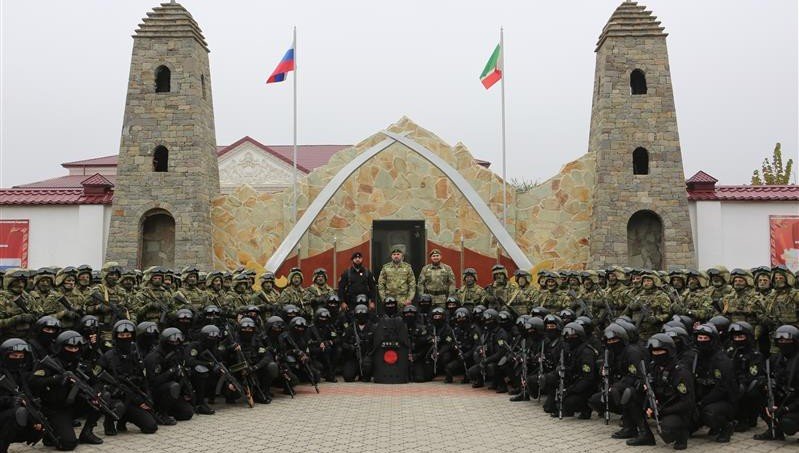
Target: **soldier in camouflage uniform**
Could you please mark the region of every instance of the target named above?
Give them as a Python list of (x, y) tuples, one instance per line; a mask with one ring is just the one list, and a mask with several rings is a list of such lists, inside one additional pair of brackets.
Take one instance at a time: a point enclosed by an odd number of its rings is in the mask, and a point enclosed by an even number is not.
[(235, 280), (235, 276), (239, 274), (244, 274), (249, 281), (249, 284), (246, 290), (247, 295), (251, 297), (254, 293), (255, 277), (256, 279), (257, 274), (255, 271), (248, 269), (244, 267), (240, 267), (236, 269), (233, 275)]
[(233, 314), (225, 311), (225, 292), (223, 288), (223, 273), (219, 271), (214, 271), (207, 274), (206, 279), (206, 291), (209, 305), (214, 305), (223, 310), (223, 316), (229, 316)]
[(157, 266), (153, 266), (144, 271), (143, 280), (143, 285), (137, 293), (135, 300), (135, 307), (137, 322), (141, 323), (145, 321), (160, 322), (163, 329), (169, 315), (173, 310), (173, 299), (171, 294), (163, 288), (163, 278), (166, 272), (164, 268)]
[(223, 273), (222, 271), (222, 288), (223, 292), (228, 293), (226, 292), (232, 291), (233, 279), (233, 275), (232, 273), (228, 271), (224, 271)]
[(610, 312), (614, 315), (618, 315), (626, 308), (627, 300), (625, 294), (627, 289), (626, 284), (627, 279), (624, 270), (618, 266), (612, 266), (606, 270), (607, 286), (604, 292), (604, 298), (609, 308)]
[(634, 323), (639, 330), (639, 334), (642, 339), (645, 339), (661, 330), (662, 324), (668, 320), (670, 316), (670, 301), (668, 297), (660, 288), (662, 284), (659, 278), (655, 272), (647, 272), (645, 271), (641, 273), (641, 290), (627, 306), (622, 314), (631, 317)]
[(535, 306), (547, 308), (551, 313), (557, 312), (569, 306), (569, 299), (559, 288), (558, 282), (559, 278), (558, 274), (554, 272), (549, 271), (544, 274), (544, 287), (539, 293), (539, 297), (535, 302)]
[(289, 284), (281, 293), (279, 303), (282, 305), (292, 304), (299, 308), (303, 317), (310, 320), (312, 315), (310, 307), (306, 307), (303, 299), (304, 291), (302, 286), (303, 280), (303, 276), (300, 268), (294, 267), (289, 272), (288, 276)]
[(399, 304), (408, 305), (412, 303), (415, 295), (416, 285), (415, 276), (411, 265), (403, 261), (403, 249), (399, 246), (392, 247), (391, 260), (382, 267), (378, 280), (378, 292), (381, 300), (391, 297), (395, 298)]
[(63, 330), (75, 330), (80, 319), (83, 313), (83, 297), (76, 289), (76, 269), (70, 266), (59, 270), (55, 279), (55, 289), (40, 306), (40, 311), (42, 315), (48, 315), (53, 316), (60, 320), (61, 324)]
[(88, 265), (84, 264), (77, 267), (76, 290), (85, 298), (89, 296), (92, 286), (92, 268)]
[(604, 294), (599, 285), (599, 281), (598, 272), (594, 270), (588, 270), (580, 273), (582, 287), (578, 297), (585, 303), (585, 307), (577, 304), (573, 300), (571, 308), (577, 316), (586, 315), (594, 319), (594, 321), (600, 325), (609, 323), (613, 318), (611, 314), (607, 309), (607, 305), (604, 300)]
[(420, 272), (417, 282), (417, 294), (428, 294), (432, 296), (432, 301), (433, 307), (444, 307), (446, 301), (449, 296), (456, 294), (456, 281), (454, 273), (450, 266), (441, 262), (441, 252), (437, 249), (433, 249), (429, 254), (431, 263), (424, 266)]
[(248, 305), (251, 297), (248, 293), (248, 288), (250, 285), (250, 281), (248, 275), (244, 273), (238, 273), (233, 278), (233, 286), (232, 291), (226, 292), (224, 306), (230, 313), (238, 313)]
[(131, 307), (134, 301), (135, 294), (136, 290), (136, 275), (135, 270), (131, 269), (127, 269), (129, 270), (124, 270), (120, 279), (120, 286), (125, 292), (126, 306)]
[(163, 278), (162, 288), (166, 291), (172, 296), (177, 289), (175, 274), (174, 270), (169, 268), (165, 268)]
[(691, 269), (686, 271), (687, 284), (687, 290), (683, 296), (683, 301), (680, 307), (681, 311), (673, 312), (675, 314), (689, 316), (694, 320), (694, 327), (706, 322), (715, 315), (715, 309), (710, 298), (709, 279), (706, 273)]
[(748, 270), (740, 269), (734, 269), (731, 274), (733, 293), (724, 296), (721, 301), (723, 309), (722, 314), (733, 322), (739, 322), (744, 321), (753, 326), (758, 326), (767, 316), (767, 301), (759, 296), (754, 290), (754, 279), (752, 275)]
[(199, 314), (208, 303), (208, 293), (199, 287), (199, 269), (195, 266), (186, 266), (181, 271), (181, 275), (182, 283), (180, 288), (177, 292), (181, 294), (185, 299), (194, 313)]
[(534, 307), (534, 302), (537, 298), (540, 290), (532, 283), (532, 275), (527, 270), (519, 269), (514, 273), (516, 282), (519, 286), (520, 292), (512, 305), (524, 306), (524, 311), (519, 314), (524, 314), (528, 313), (530, 309)]
[(772, 284), (773, 290), (769, 302), (769, 310), (772, 321), (778, 326), (788, 324), (795, 326), (799, 326), (799, 290), (792, 288), (796, 283), (796, 276), (786, 267), (781, 265), (772, 268)]
[(493, 283), (485, 287), (485, 295), (483, 304), (488, 308), (493, 308), (499, 311), (505, 308), (507, 303), (513, 299), (517, 298), (520, 291), (519, 286), (514, 282), (509, 280), (508, 272), (504, 266), (498, 264), (492, 267), (492, 273)]
[(34, 290), (30, 291), (30, 295), (34, 300), (36, 305), (40, 307), (54, 290), (54, 281), (55, 273), (48, 268), (43, 268), (38, 270), (34, 278)]
[[(332, 295), (337, 295), (337, 293), (332, 287), (327, 284), (328, 280), (328, 276), (324, 268), (319, 268), (314, 271), (312, 284), (307, 287), (303, 293), (302, 299), (305, 307), (309, 307), (313, 315), (319, 307), (324, 307), (328, 299)], [(307, 318), (312, 320), (312, 317)]]
[(3, 290), (0, 294), (0, 343), (13, 337), (24, 339), (28, 338), (30, 328), (38, 320), (37, 309), (31, 296), (25, 291), (27, 274), (21, 269), (8, 269), (3, 277)]
[(129, 319), (128, 309), (125, 305), (127, 293), (118, 283), (122, 273), (122, 267), (116, 262), (106, 262), (101, 269), (101, 281), (84, 301), (84, 313), (98, 317), (100, 338), (103, 342), (107, 342), (110, 348), (112, 326), (121, 319)]
[(640, 293), (643, 289), (642, 282), (642, 278), (644, 271), (636, 268), (632, 269), (625, 268), (625, 274), (629, 276), (629, 284), (625, 293), (626, 301), (628, 302), (634, 300)]
[(457, 292), (457, 298), (461, 301), (462, 305), (470, 310), (476, 305), (481, 304), (485, 296), (485, 290), (477, 284), (477, 271), (473, 268), (466, 268), (463, 272), (463, 284)]
[(726, 296), (731, 296), (734, 292), (733, 288), (730, 285), (730, 274), (726, 267), (722, 266), (716, 266), (707, 270), (707, 273), (710, 279), (710, 289), (709, 294), (716, 314), (720, 314), (723, 309), (722, 299)]
[(274, 286), (275, 280), (275, 275), (271, 272), (266, 272), (260, 276), (261, 289), (251, 297), (250, 304), (257, 306), (266, 319), (267, 319), (277, 312), (276, 306), (280, 298), (280, 294)]

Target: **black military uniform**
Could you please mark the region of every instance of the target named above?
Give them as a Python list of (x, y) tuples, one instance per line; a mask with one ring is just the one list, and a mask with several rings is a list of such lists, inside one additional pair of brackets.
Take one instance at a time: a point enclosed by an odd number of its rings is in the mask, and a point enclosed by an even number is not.
[(341, 274), (338, 286), (338, 295), (341, 301), (345, 301), (352, 310), (356, 305), (356, 297), (361, 294), (366, 295), (369, 301), (376, 301), (376, 280), (374, 274), (368, 269), (361, 264), (363, 256), (360, 252), (354, 252), (351, 257), (354, 263), (345, 272)]
[[(278, 368), (273, 355), (262, 342), (261, 336), (257, 334), (256, 322), (250, 318), (246, 317), (239, 320), (237, 338), (231, 337), (227, 349), (227, 362), (231, 370), (245, 386), (245, 391), (250, 390), (254, 402), (268, 404), (272, 401), (268, 390), (278, 375)], [(230, 401), (233, 396), (229, 394), (225, 397)]]
[(363, 304), (359, 304), (354, 307), (354, 322), (346, 323), (341, 331), (342, 361), (342, 376), (346, 382), (352, 382), (358, 377), (362, 382), (367, 382), (371, 379), (372, 371), (372, 358), (374, 347), (374, 326), (370, 324), (368, 307)]
[(774, 405), (762, 413), (768, 425), (768, 429), (764, 432), (753, 437), (758, 440), (785, 440), (785, 434), (792, 435), (799, 432), (799, 395), (797, 391), (799, 387), (799, 329), (792, 325), (783, 325), (777, 329), (774, 336), (776, 345), (779, 349), (779, 353), (770, 357), (770, 365), (772, 389)]
[[(597, 384), (598, 372), (596, 368), (596, 363), (598, 352), (588, 344), (586, 332), (578, 322), (572, 322), (563, 327), (562, 335), (565, 347), (565, 373), (564, 380), (565, 394), (561, 394), (563, 416), (571, 416), (579, 412), (582, 419), (590, 419), (591, 411), (587, 404), (588, 399), (592, 395)], [(551, 397), (555, 397), (557, 393), (550, 392)]]
[(432, 380), (432, 365), (428, 360), (430, 349), (431, 340), (429, 327), (423, 319), (420, 319), (417, 307), (413, 305), (407, 305), (402, 309), (403, 319), (407, 328), (409, 343), (409, 380), (412, 382), (426, 382)]
[(729, 329), (730, 341), (732, 347), (730, 351), (736, 380), (738, 382), (740, 398), (736, 410), (736, 421), (735, 432), (743, 432), (756, 425), (759, 413), (766, 403), (766, 395), (764, 391), (766, 382), (765, 375), (764, 357), (755, 346), (754, 330), (750, 324), (742, 321), (731, 324)]
[(316, 365), (327, 382), (336, 382), (336, 367), (341, 353), (340, 348), (340, 340), (336, 328), (332, 321), (331, 314), (327, 308), (321, 307), (316, 310), (315, 315), (314, 323), (308, 330), (308, 337), (311, 356)]
[(55, 443), (51, 432), (44, 432), (40, 421), (31, 416), (31, 411), (41, 411), (28, 384), (31, 377), (32, 353), (30, 346), (23, 339), (11, 338), (0, 344), (0, 406), (0, 452), (6, 453), (11, 443), (23, 442), (33, 444), (39, 441), (46, 434), (50, 439), (51, 444)]
[(698, 352), (692, 371), (695, 379), (696, 398), (699, 415), (692, 428), (693, 432), (703, 425), (710, 427), (712, 433), (716, 435), (715, 440), (719, 442), (729, 442), (734, 426), (733, 422), (739, 395), (732, 361), (725, 353), (721, 347), (717, 330), (711, 324), (703, 324), (694, 331), (695, 346)]
[(293, 374), (302, 380), (315, 384), (319, 383), (320, 375), (319, 370), (315, 367), (310, 355), (310, 349), (308, 344), (306, 332), (308, 325), (307, 321), (302, 316), (296, 316), (289, 323), (289, 330), (281, 334), (279, 338), (281, 348), (285, 353), (287, 357), (287, 362)]
[(169, 420), (171, 416), (178, 421), (190, 420), (194, 413), (193, 390), (185, 364), (186, 360), (184, 353), (184, 335), (176, 328), (166, 328), (160, 335), (159, 345), (153, 349), (144, 359), (144, 363), (149, 386), (152, 393), (156, 411), (160, 419)]
[(461, 307), (456, 310), (451, 325), (452, 335), (450, 339), (445, 341), (450, 342), (453, 353), (449, 362), (445, 364), (444, 368), (445, 372), (445, 382), (449, 383), (453, 382), (453, 376), (462, 372), (465, 374), (461, 383), (468, 383), (469, 379), (467, 371), (474, 363), (474, 350), (480, 338), (480, 331), (472, 326), (468, 308)]
[(480, 340), (473, 353), (474, 365), (470, 367), (467, 373), (475, 388), (482, 387), (488, 379), (493, 380), (488, 389), (494, 389), (499, 393), (507, 392), (507, 385), (502, 374), (498, 371), (498, 364), (501, 358), (506, 355), (507, 351), (506, 345), (508, 341), (507, 333), (498, 327), (498, 312), (493, 309), (488, 309), (483, 312), (482, 318), (483, 322)]

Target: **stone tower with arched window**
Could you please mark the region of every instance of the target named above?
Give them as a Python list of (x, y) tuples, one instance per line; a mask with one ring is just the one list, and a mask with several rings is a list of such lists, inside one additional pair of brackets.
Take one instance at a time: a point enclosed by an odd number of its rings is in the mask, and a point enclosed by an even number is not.
[(589, 143), (589, 151), (595, 153), (597, 174), (590, 239), (589, 267), (598, 268), (610, 265), (625, 265), (665, 269), (676, 266), (693, 266), (695, 260), (675, 108), (664, 28), (646, 7), (632, 1), (625, 1), (615, 11), (602, 31), (596, 47), (596, 63)]
[(219, 194), (219, 180), (207, 44), (198, 25), (187, 10), (178, 3), (163, 3), (147, 14), (133, 36), (133, 46), (121, 140), (111, 222), (106, 257), (125, 266), (146, 268), (152, 264), (178, 268), (190, 264), (209, 269), (212, 263), (210, 210), (212, 198)]

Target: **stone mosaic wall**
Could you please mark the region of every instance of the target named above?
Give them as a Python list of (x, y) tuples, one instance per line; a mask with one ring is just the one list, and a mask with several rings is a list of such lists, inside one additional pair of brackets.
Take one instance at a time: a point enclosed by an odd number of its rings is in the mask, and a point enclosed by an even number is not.
[[(331, 248), (335, 236), (339, 251), (370, 241), (372, 220), (402, 220), (425, 219), (427, 223), (427, 239), (457, 250), (463, 237), (465, 247), (488, 256), (496, 255), (495, 245), (489, 232), (478, 215), (455, 186), (440, 170), (400, 143), (395, 143), (365, 164), (349, 177), (316, 219), (300, 244), (301, 257), (313, 256)], [(587, 260), (587, 242), (594, 176), (592, 156), (587, 156), (565, 166), (562, 173), (527, 193), (518, 193), (508, 184), (508, 204), (509, 232), (533, 261), (553, 266), (582, 267)], [(259, 271), (290, 229), (292, 191), (261, 193), (243, 185), (230, 194), (217, 197), (212, 204), (214, 267), (218, 269), (233, 269), (241, 264)], [(499, 218), (502, 211), (502, 180), (491, 171), (477, 164), (468, 149), (461, 143), (451, 146), (405, 117), (388, 128), (392, 132), (405, 134), (445, 160), (464, 176)], [(385, 138), (381, 133), (335, 154), (328, 164), (309, 174), (299, 185), (298, 216), (343, 166), (357, 155)]]

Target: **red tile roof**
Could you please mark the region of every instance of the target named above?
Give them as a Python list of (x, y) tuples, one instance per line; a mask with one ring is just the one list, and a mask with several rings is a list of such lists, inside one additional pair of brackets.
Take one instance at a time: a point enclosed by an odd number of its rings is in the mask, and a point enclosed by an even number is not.
[(107, 156), (76, 161), (63, 163), (61, 164), (63, 168), (82, 167), (90, 166), (95, 167), (115, 167), (117, 164), (117, 155), (110, 155)]
[[(68, 175), (27, 184), (19, 185), (12, 187), (21, 189), (26, 188), (35, 189), (33, 188), (45, 189), (68, 188), (75, 188), (79, 189), (82, 188), (82, 182), (87, 179), (87, 175)], [(116, 175), (105, 175), (103, 176), (110, 184), (115, 184)]]
[(688, 191), (688, 199), (694, 201), (799, 201), (799, 185), (788, 185), (756, 186), (739, 185), (737, 186), (715, 186), (715, 190), (711, 191)]
[(698, 171), (698, 172), (686, 181), (686, 183), (715, 183), (719, 181), (717, 179), (702, 171)]
[(105, 177), (99, 173), (95, 173), (95, 174), (87, 178), (81, 182), (81, 186), (93, 186), (108, 187), (112, 187), (115, 185)]
[(0, 205), (74, 205), (97, 204), (109, 205), (112, 203), (113, 191), (109, 190), (101, 194), (86, 194), (82, 188), (78, 189), (27, 189), (14, 188), (10, 189), (0, 189)]

